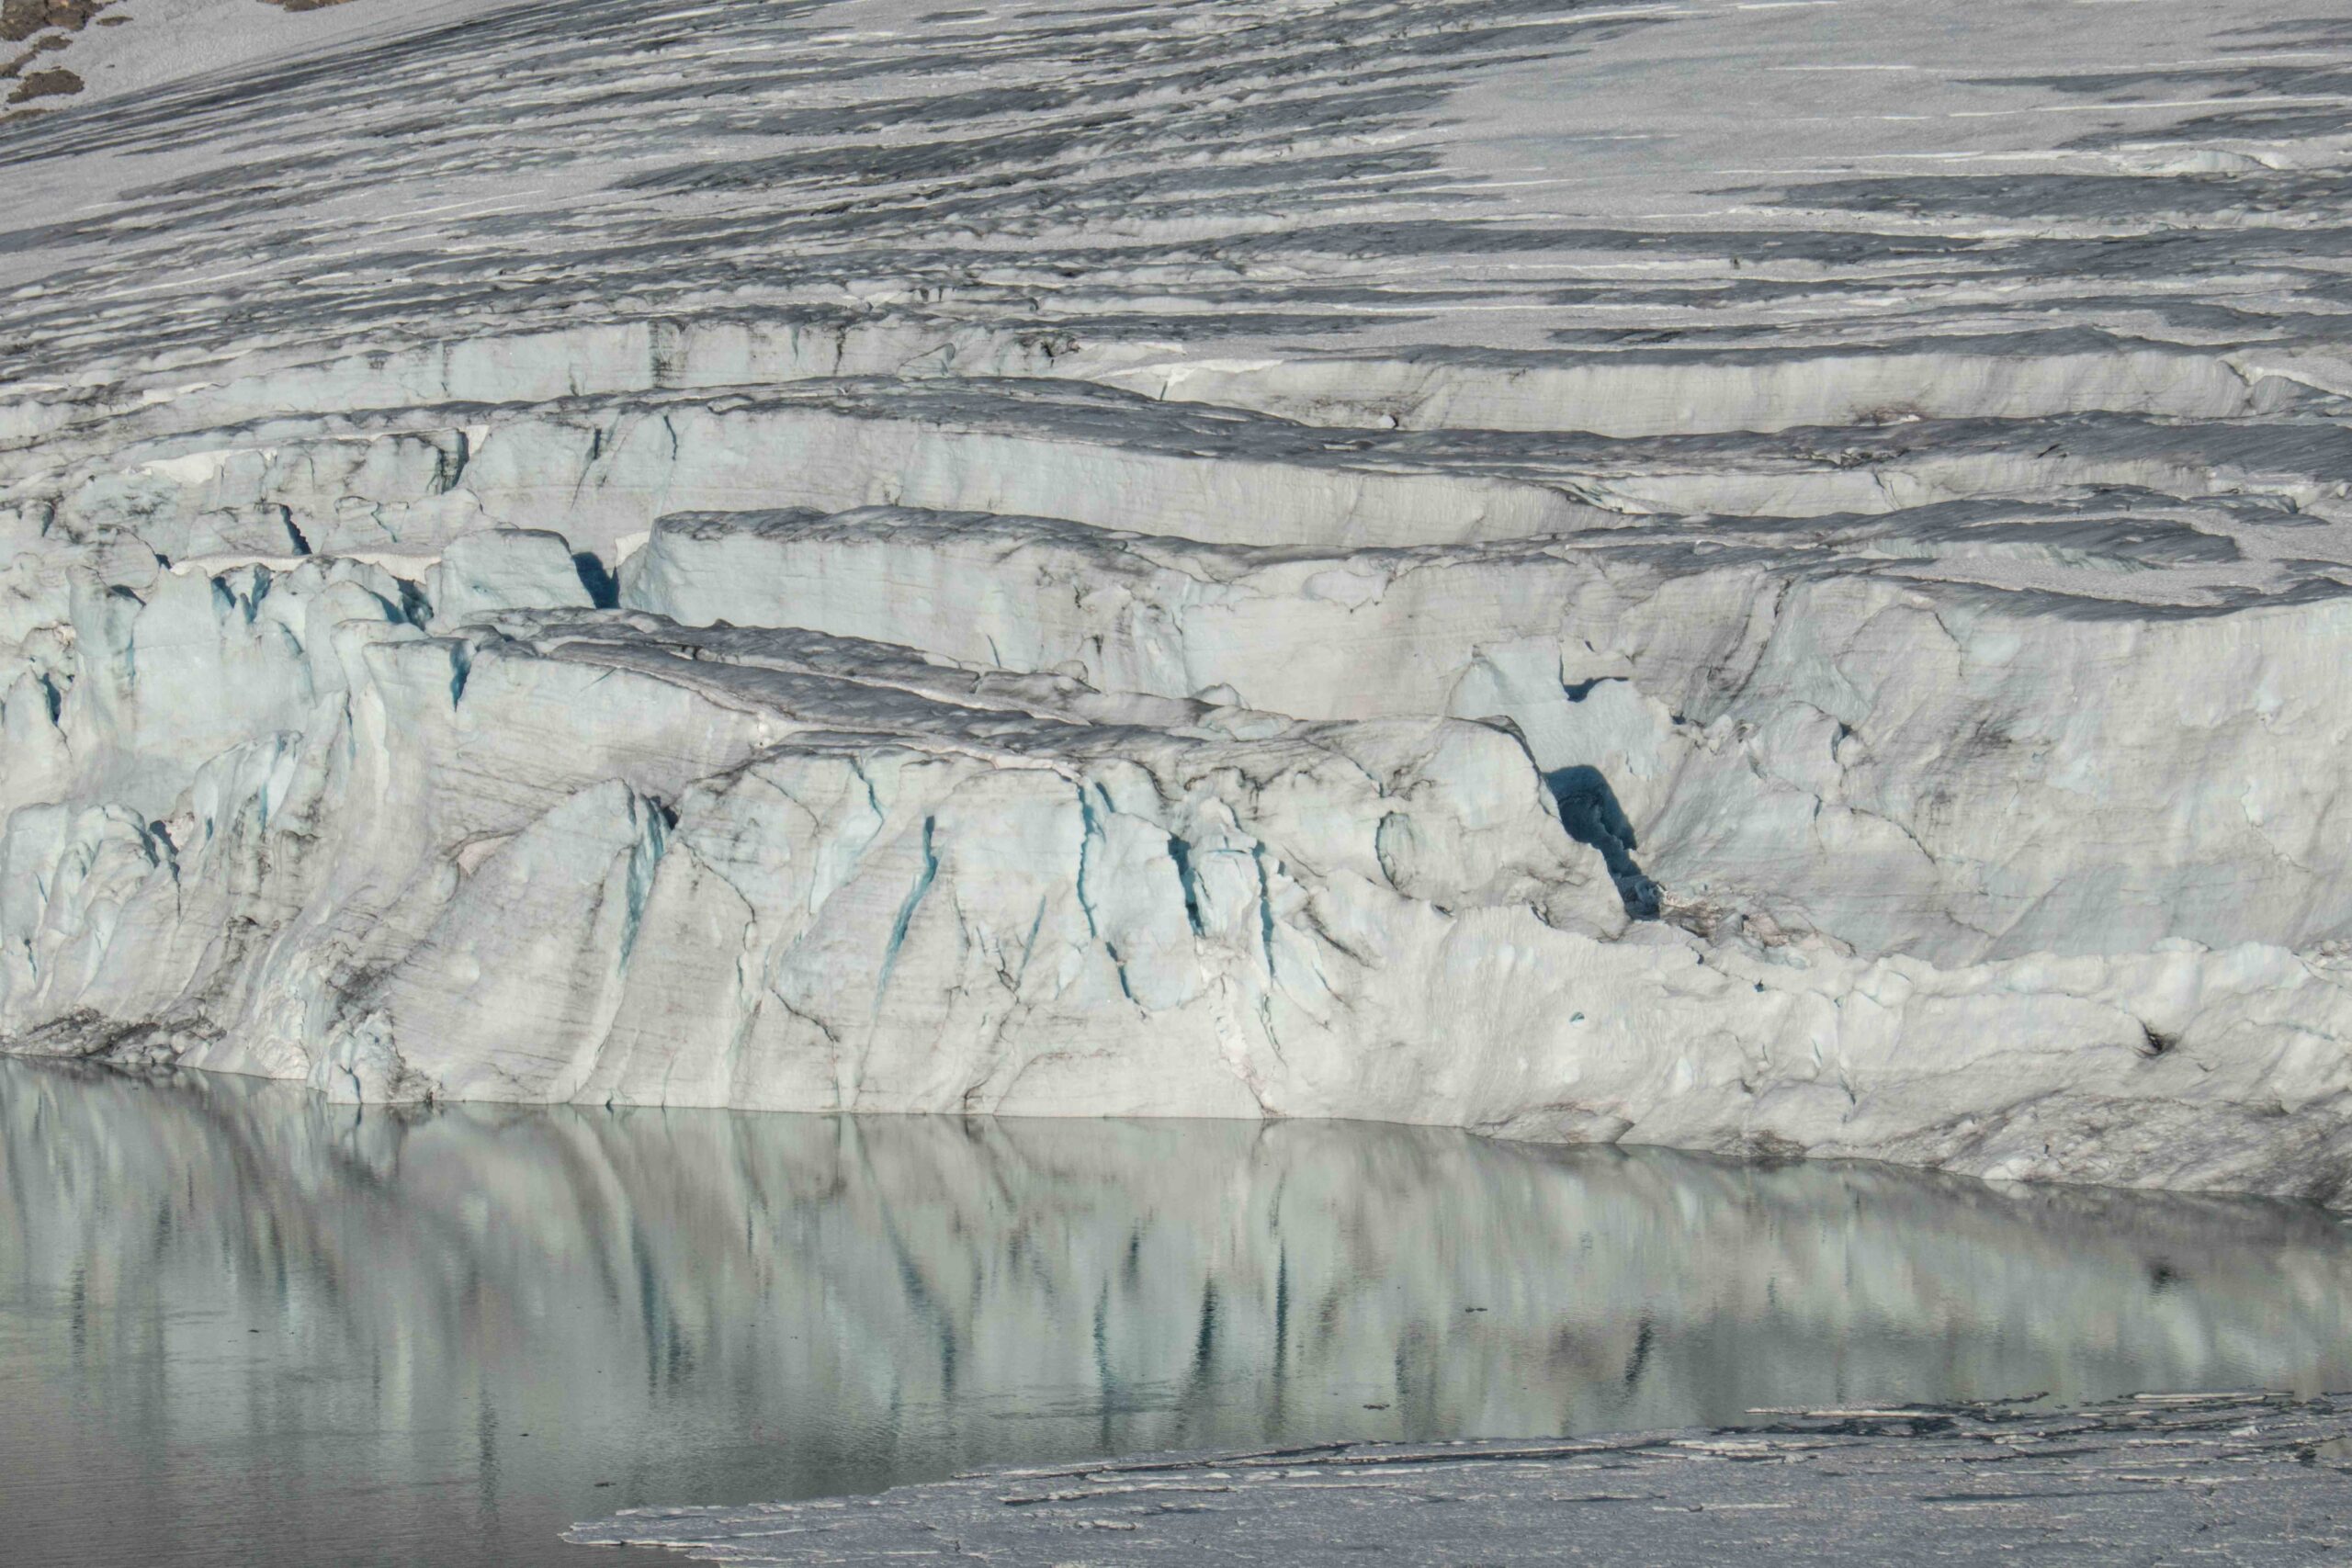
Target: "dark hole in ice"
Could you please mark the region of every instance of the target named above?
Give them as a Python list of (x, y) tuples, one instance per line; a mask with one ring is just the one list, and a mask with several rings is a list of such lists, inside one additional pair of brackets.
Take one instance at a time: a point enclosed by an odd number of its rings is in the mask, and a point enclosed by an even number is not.
[(591, 551), (574, 552), (572, 559), (578, 577), (597, 609), (617, 608), (617, 582), (598, 556)]
[(1572, 838), (1599, 851), (1628, 915), (1635, 919), (1656, 919), (1660, 913), (1657, 885), (1645, 874), (1632, 855), (1638, 843), (1633, 828), (1606, 777), (1595, 767), (1578, 764), (1553, 770), (1543, 776), (1555, 801), (1563, 826)]

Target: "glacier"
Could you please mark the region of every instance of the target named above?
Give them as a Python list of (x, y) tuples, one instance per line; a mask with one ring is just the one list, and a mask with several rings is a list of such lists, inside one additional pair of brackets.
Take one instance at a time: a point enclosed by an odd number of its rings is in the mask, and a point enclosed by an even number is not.
[[(2351, 315), (2352, 28), (2307, 3), (1476, 4), (917, 5), (356, 0), (312, 14), (187, 0), (73, 40), (87, 95), (0, 131), (0, 1042), (8, 1051), (288, 1077), (342, 1101), (512, 1100), (847, 1111), (1385, 1119), (1530, 1138), (1884, 1160), (1978, 1175), (2352, 1200), (2352, 695)], [(228, 41), (209, 69), (172, 74), (174, 38), (217, 18)]]

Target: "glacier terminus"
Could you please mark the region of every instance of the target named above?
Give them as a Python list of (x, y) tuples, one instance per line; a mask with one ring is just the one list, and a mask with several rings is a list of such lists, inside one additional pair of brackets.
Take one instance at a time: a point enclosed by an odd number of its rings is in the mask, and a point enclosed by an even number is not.
[[(2317, 2), (1221, 0), (1146, 8), (1086, 0), (356, 5), (305, 11), (161, 0), (63, 51), (85, 85), (0, 130), (0, 1043), (6, 1050), (292, 1078), (342, 1102), (517, 1101), (801, 1111), (1390, 1120), (1534, 1139), (1883, 1160), (1974, 1175), (2352, 1200), (2352, 19)], [(214, 66), (162, 83), (145, 10), (228, 20)]]

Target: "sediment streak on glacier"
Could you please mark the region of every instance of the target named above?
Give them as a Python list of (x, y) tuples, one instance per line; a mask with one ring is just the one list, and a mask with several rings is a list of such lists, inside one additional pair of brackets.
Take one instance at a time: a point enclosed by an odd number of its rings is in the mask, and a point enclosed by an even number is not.
[(2348, 28), (2306, 5), (1462, 6), (913, 8), (906, 4), (440, 6), (416, 31), (354, 0), (331, 49), (11, 127), (0, 436), (0, 1027), (10, 1047), (302, 1077), (330, 1094), (862, 1110), (1379, 1117), (1552, 1137), (1886, 1158), (1983, 1174), (2343, 1196), (2352, 1189), (2352, 864), (2346, 316)]

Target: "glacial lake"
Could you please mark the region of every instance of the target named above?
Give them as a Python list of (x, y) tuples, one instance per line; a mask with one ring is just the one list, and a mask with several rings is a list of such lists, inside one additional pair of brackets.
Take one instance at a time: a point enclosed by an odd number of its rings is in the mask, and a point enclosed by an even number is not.
[(560, 1528), (637, 1504), (731, 1503), (876, 1490), (983, 1464), (1309, 1440), (1544, 1435), (1735, 1422), (1755, 1407), (2031, 1395), (2079, 1401), (2144, 1390), (2352, 1388), (2352, 1239), (2327, 1213), (2260, 1202), (1984, 1185), (1873, 1167), (1736, 1164), (1662, 1152), (1504, 1145), (1453, 1132), (1359, 1124), (1006, 1121), (470, 1107), (412, 1113), (330, 1106), (290, 1086), (190, 1075), (145, 1077), (0, 1059), (0, 1558), (30, 1564), (621, 1563), (680, 1559), (561, 1545)]

